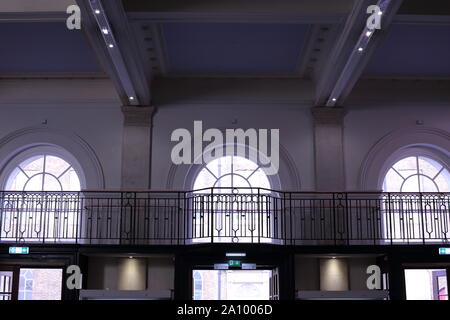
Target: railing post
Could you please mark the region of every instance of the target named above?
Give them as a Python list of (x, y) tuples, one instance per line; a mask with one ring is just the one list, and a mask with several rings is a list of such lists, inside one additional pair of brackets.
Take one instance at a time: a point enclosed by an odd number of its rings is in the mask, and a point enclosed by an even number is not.
[(335, 193), (332, 194), (333, 202), (333, 224), (332, 228), (333, 232), (334, 244), (335, 246), (337, 243), (337, 231), (336, 214), (336, 208)]
[(391, 193), (388, 193), (388, 211), (389, 223), (390, 241), (391, 246), (393, 243), (393, 233), (392, 214), (393, 216), (391, 205)]
[(292, 213), (292, 192), (290, 192), (289, 195), (289, 216), (290, 232), (290, 236), (289, 238), (291, 246), (293, 243), (293, 230)]
[(211, 239), (211, 243), (215, 242), (214, 241), (214, 208), (213, 210), (214, 203), (213, 199), (214, 195), (214, 189), (212, 186), (210, 196), (210, 204), (211, 202), (210, 209), (210, 221), (211, 227), (210, 225)]
[(425, 244), (425, 225), (424, 218), (423, 205), (423, 201), (422, 192), (419, 193), (420, 211), (421, 220), (422, 230), (422, 236), (423, 244)]
[[(261, 237), (261, 233), (263, 230), (262, 223), (261, 206), (260, 204), (261, 200), (260, 193), (260, 189), (258, 186), (258, 194), (257, 205), (258, 223), (258, 243), (260, 243)], [(268, 225), (267, 227), (269, 227)], [(252, 240), (253, 242), (253, 239)]]
[(351, 244), (350, 243), (351, 235), (351, 226), (350, 219), (351, 211), (350, 213), (351, 206), (349, 206), (348, 192), (346, 192), (345, 195), (345, 203), (346, 221), (346, 227), (347, 225), (346, 231), (347, 245)]

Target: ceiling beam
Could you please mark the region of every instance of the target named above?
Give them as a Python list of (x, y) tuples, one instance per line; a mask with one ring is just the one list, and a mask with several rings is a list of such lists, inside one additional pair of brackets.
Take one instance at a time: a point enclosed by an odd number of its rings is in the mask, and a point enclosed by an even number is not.
[[(403, 0), (362, 0), (355, 2), (353, 9), (348, 18), (339, 37), (329, 53), (327, 62), (317, 81), (315, 106), (330, 106), (343, 105), (347, 97), (364, 70), (376, 48), (380, 45), (394, 17)], [(369, 30), (366, 25), (369, 14), (367, 14), (367, 7), (376, 4), (382, 9), (381, 29)]]
[(296, 24), (315, 24), (319, 23), (326, 24), (341, 23), (345, 18), (347, 13), (343, 12), (329, 13), (322, 14), (318, 13), (237, 13), (226, 13), (178, 12), (149, 12), (131, 12), (127, 13), (128, 18), (133, 21), (143, 21), (156, 23), (189, 22), (198, 23), (196, 22), (209, 23), (273, 23)]
[(181, 13), (218, 14), (225, 14), (238, 15), (251, 13), (252, 14), (343, 14), (347, 14), (350, 10), (353, 4), (354, 0), (304, 0), (300, 1), (286, 0), (279, 0), (275, 1), (271, 0), (226, 0), (228, 1), (220, 0), (154, 0), (150, 1), (146, 0), (125, 0), (124, 5), (127, 12), (148, 12)]
[(82, 27), (87, 35), (91, 45), (101, 64), (112, 80), (122, 101), (123, 105), (151, 105), (151, 93), (150, 89), (151, 81), (151, 70), (147, 70), (144, 66), (131, 28), (120, 0), (110, 0), (106, 1), (96, 0), (77, 0), (78, 5), (80, 6), (82, 18)]

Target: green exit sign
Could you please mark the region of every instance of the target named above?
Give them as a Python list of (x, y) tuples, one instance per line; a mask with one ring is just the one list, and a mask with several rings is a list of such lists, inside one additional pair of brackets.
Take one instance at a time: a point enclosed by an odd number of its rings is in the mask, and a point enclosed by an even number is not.
[(27, 247), (9, 247), (9, 254), (29, 254), (29, 248)]
[(228, 260), (228, 266), (231, 267), (241, 267), (241, 261), (239, 260)]

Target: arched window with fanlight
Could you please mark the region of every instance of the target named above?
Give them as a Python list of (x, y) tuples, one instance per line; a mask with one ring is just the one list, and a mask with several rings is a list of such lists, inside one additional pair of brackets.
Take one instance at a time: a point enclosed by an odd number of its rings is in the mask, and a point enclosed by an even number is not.
[(192, 237), (194, 242), (210, 241), (213, 236), (213, 241), (222, 242), (274, 242), (276, 228), (274, 224), (276, 213), (273, 209), (278, 199), (271, 190), (271, 184), (269, 178), (261, 167), (249, 159), (238, 156), (226, 156), (213, 160), (202, 167), (195, 179), (193, 185), (194, 192), (192, 198)]
[(425, 156), (416, 155), (403, 158), (392, 165), (385, 176), (383, 183), (383, 191), (389, 193), (385, 206), (384, 225), (386, 238), (396, 241), (436, 241), (447, 240), (450, 236), (450, 220), (448, 206), (448, 197), (442, 193), (450, 191), (450, 173), (448, 167), (439, 161)]
[(196, 178), (193, 186), (194, 190), (199, 190), (212, 187), (217, 188), (216, 192), (221, 193), (239, 192), (242, 193), (252, 193), (257, 192), (257, 188), (261, 188), (260, 192), (268, 193), (271, 186), (268, 178), (263, 169), (251, 160), (238, 156), (226, 156), (214, 160), (205, 165), (199, 173)]
[(33, 242), (37, 241), (41, 242), (74, 241), (78, 232), (79, 194), (81, 187), (80, 177), (70, 160), (64, 159), (61, 152), (56, 152), (51, 148), (36, 148), (15, 158), (9, 165), (9, 171), (3, 188), (5, 191), (2, 198), (1, 207), (2, 211), (1, 240), (6, 241)]

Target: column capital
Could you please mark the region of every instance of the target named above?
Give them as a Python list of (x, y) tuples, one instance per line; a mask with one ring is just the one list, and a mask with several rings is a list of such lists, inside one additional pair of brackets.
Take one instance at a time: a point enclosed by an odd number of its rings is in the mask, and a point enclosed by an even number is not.
[(121, 109), (124, 117), (124, 126), (134, 126), (151, 127), (151, 122), (152, 116), (155, 110), (155, 106), (124, 106), (123, 105)]
[(313, 107), (311, 110), (314, 120), (315, 124), (341, 124), (345, 115), (345, 111), (344, 108), (340, 107)]

